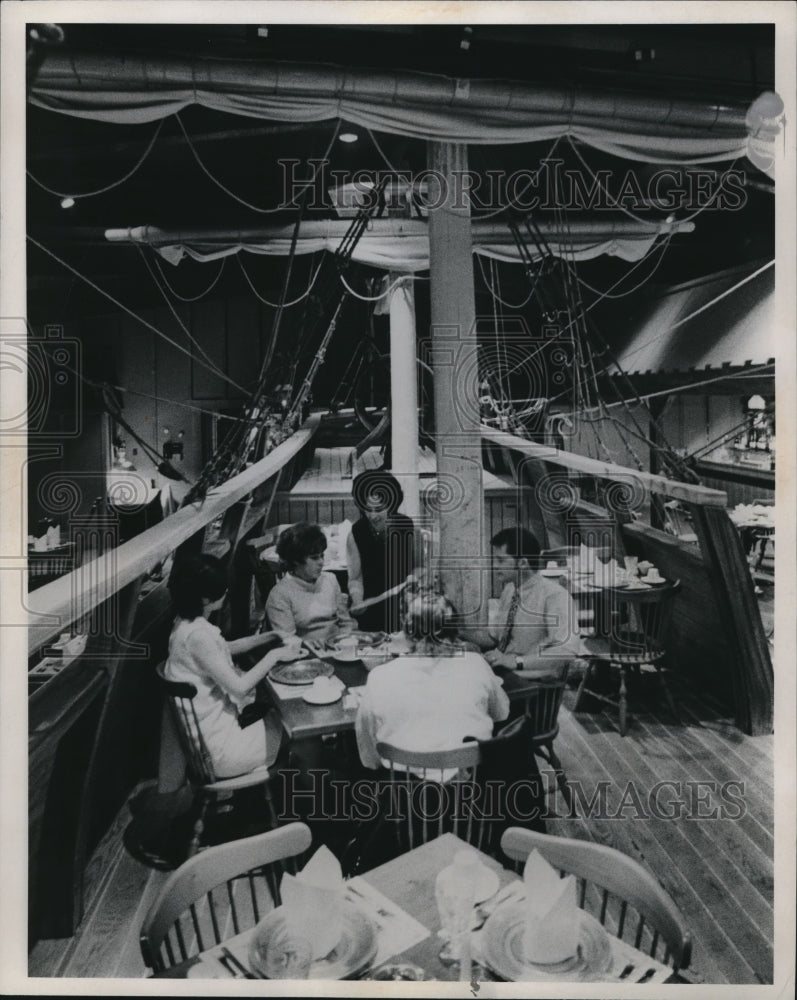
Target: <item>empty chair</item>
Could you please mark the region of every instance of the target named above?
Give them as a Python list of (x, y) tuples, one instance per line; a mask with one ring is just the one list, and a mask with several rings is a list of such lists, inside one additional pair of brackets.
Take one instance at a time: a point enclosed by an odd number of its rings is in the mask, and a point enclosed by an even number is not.
[(292, 823), (278, 829), (211, 847), (184, 862), (169, 878), (150, 907), (140, 931), (140, 945), (144, 961), (155, 973), (181, 962), (254, 926), (270, 910), (281, 903), (279, 887), (282, 872), (287, 869), (295, 872), (295, 858), (309, 849), (312, 838), (309, 828), (304, 823)]
[[(637, 673), (646, 667), (656, 672), (662, 692), (674, 717), (678, 719), (677, 711), (662, 671), (666, 650), (666, 640), (672, 612), (673, 599), (680, 586), (680, 581), (644, 590), (611, 590), (609, 635), (607, 640), (599, 640), (601, 648), (595, 648), (587, 654), (587, 669), (578, 689), (574, 711), (581, 710), (584, 695), (588, 694), (618, 708), (620, 733), (624, 736), (627, 730), (627, 686), (629, 671)], [(619, 695), (615, 698), (595, 689), (591, 684), (598, 664), (604, 664), (618, 669), (620, 674)]]
[(543, 677), (533, 683), (531, 689), (526, 697), (525, 714), (530, 721), (530, 729), (533, 751), (553, 768), (557, 782), (568, 809), (572, 809), (572, 794), (561, 762), (554, 749), (554, 741), (559, 732), (558, 717), (570, 668), (570, 664), (565, 664), (555, 677)]
[(271, 825), (276, 827), (277, 821), (272, 800), (267, 766), (261, 766), (239, 776), (217, 779), (214, 772), (211, 758), (201, 732), (193, 700), (197, 690), (191, 683), (170, 681), (164, 677), (164, 663), (157, 666), (157, 673), (168, 701), (175, 730), (185, 760), (188, 777), (200, 799), (200, 808), (188, 851), (189, 858), (199, 850), (208, 810), (211, 806), (220, 811), (230, 809), (226, 802), (234, 792), (262, 785)]
[(667, 892), (646, 869), (635, 860), (617, 850), (604, 845), (570, 838), (549, 835), (514, 827), (505, 831), (501, 841), (501, 848), (510, 859), (521, 865), (534, 848), (563, 875), (575, 875), (579, 882), (577, 899), (580, 906), (603, 924), (609, 932), (677, 971), (688, 966), (691, 956), (691, 939), (680, 912)]

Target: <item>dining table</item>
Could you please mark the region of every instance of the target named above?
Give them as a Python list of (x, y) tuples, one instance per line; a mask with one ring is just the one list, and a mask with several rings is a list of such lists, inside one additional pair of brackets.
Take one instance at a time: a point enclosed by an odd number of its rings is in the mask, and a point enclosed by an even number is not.
[[(370, 665), (390, 658), (388, 651), (381, 654), (378, 646), (365, 652), (362, 657), (352, 658), (345, 662), (335, 658), (332, 651), (320, 651), (318, 658), (331, 667), (332, 675), (340, 684), (340, 698), (329, 704), (312, 704), (305, 700), (305, 694), (310, 690), (311, 684), (286, 685), (275, 680), (271, 671), (262, 682), (279, 715), (285, 734), (293, 741), (306, 740), (353, 730), (359, 704), (367, 679)], [(512, 670), (497, 668), (496, 672), (501, 679), (510, 702), (527, 698), (534, 688), (535, 678), (517, 676)], [(391, 644), (393, 656), (408, 656), (413, 654), (396, 648), (402, 644), (399, 636), (393, 636)]]
[[(490, 895), (474, 908), (472, 920), (470, 975), (466, 977), (469, 991), (474, 983), (502, 981), (502, 976), (490, 968), (490, 962), (485, 960), (485, 934), (492, 914), (523, 899), (524, 883), (514, 871), (450, 833), (446, 833), (344, 883), (344, 899), (359, 909), (371, 926), (376, 939), (370, 964), (349, 978), (378, 979), (400, 968), (425, 981), (459, 981), (459, 964), (441, 962), (440, 920), (435, 895), (436, 878), (463, 848), (475, 852), (481, 865), (493, 873)], [(223, 943), (156, 974), (156, 978), (256, 978), (249, 961), (249, 948), (254, 929), (250, 928)], [(624, 984), (689, 982), (669, 968), (621, 940), (609, 935), (608, 942), (611, 958), (608, 968), (592, 981)], [(551, 973), (546, 972), (523, 982), (552, 981)], [(323, 970), (323, 962), (311, 971), (311, 980), (316, 979), (316, 969)]]

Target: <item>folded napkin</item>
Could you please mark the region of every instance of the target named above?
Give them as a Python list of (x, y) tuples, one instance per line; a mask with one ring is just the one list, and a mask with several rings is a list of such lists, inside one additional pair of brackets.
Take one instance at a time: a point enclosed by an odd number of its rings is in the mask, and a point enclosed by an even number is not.
[(523, 941), (525, 959), (531, 963), (548, 964), (561, 962), (577, 953), (580, 917), (576, 899), (576, 879), (572, 876), (561, 878), (537, 850), (533, 850), (528, 857), (524, 870), (524, 880), (526, 891), (524, 936)]
[(313, 958), (318, 959), (327, 955), (337, 944), (340, 938), (343, 900), (345, 888), (340, 863), (326, 846), (321, 845), (300, 873), (295, 876), (288, 873), (284, 874), (281, 885), (281, 893), (286, 922), (292, 925), (313, 943)]

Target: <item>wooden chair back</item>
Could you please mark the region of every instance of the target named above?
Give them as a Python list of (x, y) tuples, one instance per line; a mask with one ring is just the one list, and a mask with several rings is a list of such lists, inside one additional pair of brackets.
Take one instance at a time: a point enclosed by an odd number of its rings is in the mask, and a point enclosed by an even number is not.
[[(472, 810), (463, 808), (463, 797), (469, 794), (475, 782), (480, 758), (479, 744), (473, 741), (448, 750), (423, 752), (408, 750), (381, 742), (377, 743), (377, 751), (382, 760), (388, 762), (390, 781), (389, 819), (393, 820), (399, 842), (404, 849), (408, 850), (448, 831), (469, 842), (474, 842), (474, 818)], [(446, 772), (457, 771), (453, 778)]]
[(196, 687), (188, 682), (176, 682), (165, 678), (165, 662), (157, 666), (156, 671), (168, 701), (181, 749), (185, 757), (189, 776), (193, 782), (205, 785), (214, 783), (216, 779), (211, 757), (201, 732), (193, 700), (197, 692)]
[(210, 847), (190, 858), (171, 874), (148, 911), (140, 930), (140, 945), (145, 964), (156, 973), (183, 961), (255, 925), (264, 915), (281, 902), (279, 889), (281, 876), (286, 868), (295, 870), (295, 859), (309, 848), (312, 840), (309, 828), (304, 823), (293, 823), (258, 835)]
[(663, 658), (666, 648), (666, 639), (672, 615), (673, 599), (680, 587), (680, 580), (645, 590), (611, 590), (612, 622), (609, 635), (609, 653), (611, 657), (636, 662), (656, 662)]
[(604, 845), (570, 838), (553, 836), (516, 827), (506, 830), (501, 840), (501, 848), (510, 859), (522, 866), (532, 850), (536, 850), (563, 875), (575, 875), (579, 881), (578, 901), (580, 906), (601, 922), (611, 933), (677, 970), (688, 967), (691, 956), (691, 939), (680, 912), (669, 895), (652, 875), (635, 860), (617, 850)]
[(552, 742), (559, 733), (558, 719), (571, 664), (565, 663), (554, 675), (541, 677), (539, 681), (535, 681), (533, 688), (526, 699), (525, 714), (531, 721), (532, 740), (535, 746)]

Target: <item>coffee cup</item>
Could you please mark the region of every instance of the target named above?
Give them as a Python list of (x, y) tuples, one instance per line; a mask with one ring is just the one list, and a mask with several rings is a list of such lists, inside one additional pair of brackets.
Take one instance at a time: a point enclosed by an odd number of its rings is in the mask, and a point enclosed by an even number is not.
[(664, 579), (659, 573), (657, 567), (651, 566), (646, 575), (645, 579), (650, 583), (663, 583)]

